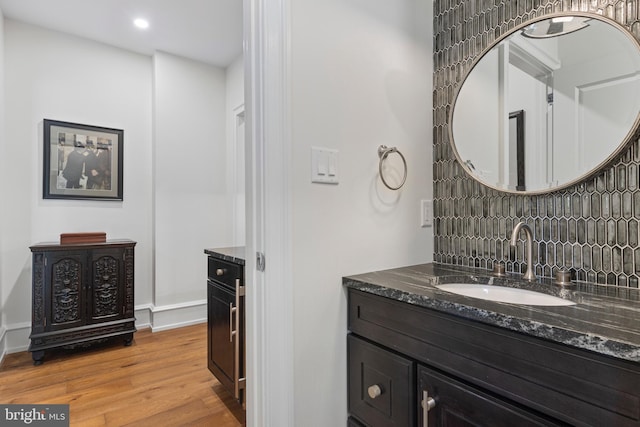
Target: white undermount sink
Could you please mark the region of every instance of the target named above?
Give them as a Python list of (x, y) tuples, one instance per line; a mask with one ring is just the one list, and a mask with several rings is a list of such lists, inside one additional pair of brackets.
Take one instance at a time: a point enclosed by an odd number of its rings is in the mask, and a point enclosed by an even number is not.
[(565, 306), (576, 305), (572, 301), (546, 294), (528, 290), (500, 286), (477, 284), (454, 283), (450, 284), (435, 285), (437, 288), (449, 292), (470, 297), (499, 302), (503, 302), (515, 304), (541, 306)]

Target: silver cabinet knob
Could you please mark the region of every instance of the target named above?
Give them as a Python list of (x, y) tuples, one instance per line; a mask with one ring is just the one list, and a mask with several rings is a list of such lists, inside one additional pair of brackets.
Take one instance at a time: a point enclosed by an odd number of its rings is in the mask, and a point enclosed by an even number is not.
[(225, 274), (225, 269), (222, 269), (220, 268), (216, 270), (216, 274), (217, 276), (221, 276)]
[(432, 409), (436, 406), (436, 400), (430, 397), (426, 399), (426, 406), (425, 408), (425, 403), (424, 399), (421, 403), (424, 409), (426, 409), (426, 411), (428, 411)]
[(374, 399), (382, 394), (382, 389), (379, 385), (375, 384), (368, 387), (367, 391), (370, 398)]

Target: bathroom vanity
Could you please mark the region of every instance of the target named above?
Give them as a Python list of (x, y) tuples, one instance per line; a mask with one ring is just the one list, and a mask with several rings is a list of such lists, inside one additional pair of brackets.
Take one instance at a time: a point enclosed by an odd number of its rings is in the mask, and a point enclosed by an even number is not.
[[(348, 293), (348, 372), (349, 424), (355, 426), (438, 426), (457, 425), (498, 426), (561, 425), (594, 426), (640, 426), (640, 291), (636, 289), (603, 286), (580, 283), (571, 288), (560, 288), (543, 279), (533, 283), (523, 282), (518, 275), (498, 277), (485, 270), (434, 264), (426, 264), (342, 278)], [(453, 294), (436, 288), (438, 284), (462, 282), (521, 287), (574, 301), (573, 306), (533, 306), (490, 301)]]

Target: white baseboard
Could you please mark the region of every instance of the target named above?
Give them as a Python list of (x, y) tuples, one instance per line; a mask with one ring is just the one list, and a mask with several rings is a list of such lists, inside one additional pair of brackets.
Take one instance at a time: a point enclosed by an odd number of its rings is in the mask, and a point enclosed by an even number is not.
[(19, 324), (7, 325), (4, 341), (4, 347), (5, 354), (15, 353), (27, 350), (29, 345), (29, 337), (31, 330), (31, 322), (24, 322)]
[(6, 335), (6, 330), (4, 326), (0, 326), (0, 364), (1, 366), (3, 360), (6, 353), (6, 339), (5, 341)]
[(201, 300), (199, 301), (193, 301), (186, 303), (175, 304), (162, 306), (154, 306), (151, 310), (151, 327), (153, 332), (177, 328), (205, 322), (207, 321), (207, 300)]
[(141, 305), (135, 307), (136, 328), (139, 329), (147, 328), (152, 326), (151, 324), (153, 305), (151, 304), (147, 304)]
[[(155, 306), (151, 304), (140, 305), (135, 307), (136, 327), (140, 329), (151, 327), (152, 332), (167, 330), (207, 322), (207, 300), (200, 300), (184, 303), (161, 306)], [(0, 363), (6, 354), (19, 352), (28, 350), (29, 344), (29, 337), (31, 330), (31, 322), (0, 327)]]

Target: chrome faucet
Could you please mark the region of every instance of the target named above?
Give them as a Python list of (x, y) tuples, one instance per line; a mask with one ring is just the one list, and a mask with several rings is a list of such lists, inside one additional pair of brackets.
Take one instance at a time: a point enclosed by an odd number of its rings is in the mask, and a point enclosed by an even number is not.
[(516, 246), (519, 233), (523, 230), (525, 232), (526, 246), (526, 253), (527, 269), (524, 275), (524, 280), (535, 281), (536, 279), (533, 266), (533, 235), (530, 227), (523, 222), (519, 222), (513, 229), (511, 238), (510, 245), (515, 247)]

